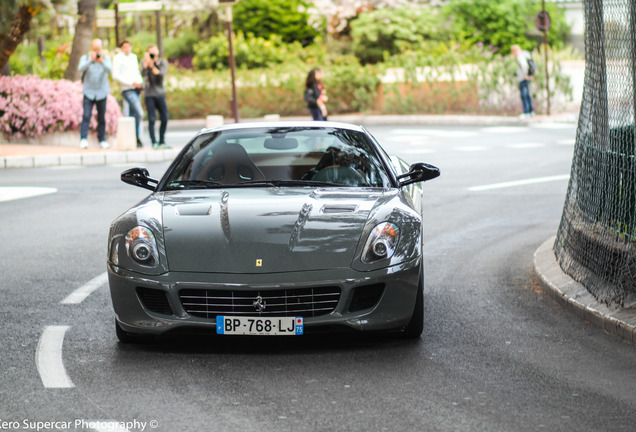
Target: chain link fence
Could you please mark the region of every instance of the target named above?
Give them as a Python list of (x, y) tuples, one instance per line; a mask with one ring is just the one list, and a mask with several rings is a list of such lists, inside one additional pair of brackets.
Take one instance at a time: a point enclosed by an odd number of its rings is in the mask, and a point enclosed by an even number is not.
[(586, 65), (584, 86), (569, 186), (554, 248), (558, 260), (563, 270), (587, 288), (596, 299), (610, 305), (623, 305), (636, 299), (636, 143), (634, 131), (635, 116), (636, 60), (636, 0), (585, 0), (586, 35), (585, 40)]

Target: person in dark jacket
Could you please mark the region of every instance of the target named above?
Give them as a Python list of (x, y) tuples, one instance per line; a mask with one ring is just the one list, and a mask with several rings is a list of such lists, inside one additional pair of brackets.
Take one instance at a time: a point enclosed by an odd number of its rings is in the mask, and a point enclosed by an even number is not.
[(320, 121), (327, 120), (327, 114), (326, 103), (328, 99), (324, 85), (322, 82), (323, 74), (320, 68), (313, 68), (308, 74), (305, 85), (304, 99), (308, 109), (314, 120)]
[[(159, 57), (159, 51), (157, 45), (150, 45), (145, 53), (142, 68), (142, 75), (144, 79), (145, 86), (144, 97), (146, 108), (148, 113), (149, 133), (153, 148), (165, 147), (165, 135), (169, 116), (166, 99), (166, 92), (163, 81), (168, 69), (168, 61)], [(156, 139), (155, 129), (156, 111), (158, 111), (160, 120), (159, 135), (159, 140)]]

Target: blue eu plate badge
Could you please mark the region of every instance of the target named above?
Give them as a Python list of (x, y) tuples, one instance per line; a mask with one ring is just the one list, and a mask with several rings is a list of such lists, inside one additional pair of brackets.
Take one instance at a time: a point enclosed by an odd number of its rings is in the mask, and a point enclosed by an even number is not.
[(266, 318), (260, 317), (230, 316), (217, 316), (216, 321), (216, 330), (217, 334), (232, 335), (302, 335), (304, 332), (304, 317), (270, 317)]

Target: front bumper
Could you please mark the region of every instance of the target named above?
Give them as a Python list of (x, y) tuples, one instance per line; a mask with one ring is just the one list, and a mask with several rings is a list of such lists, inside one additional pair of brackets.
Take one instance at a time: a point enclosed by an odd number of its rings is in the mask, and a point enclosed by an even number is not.
[[(421, 278), (421, 258), (395, 266), (368, 272), (361, 272), (348, 268), (316, 271), (267, 274), (234, 274), (170, 272), (159, 276), (147, 276), (108, 264), (108, 273), (111, 296), (117, 321), (125, 332), (143, 335), (160, 335), (173, 330), (208, 330), (214, 334), (216, 327), (215, 316), (196, 316), (186, 311), (180, 291), (193, 289), (253, 292), (255, 298), (259, 292), (283, 289), (287, 290), (330, 287), (340, 287), (340, 293), (337, 303), (330, 313), (317, 316), (305, 316), (304, 323), (306, 333), (328, 329), (367, 331), (384, 331), (398, 329), (407, 325), (413, 313), (417, 292)], [(140, 297), (140, 291), (158, 294), (159, 303)], [(376, 297), (364, 296), (367, 287), (377, 293)], [(383, 289), (378, 291), (380, 285)]]

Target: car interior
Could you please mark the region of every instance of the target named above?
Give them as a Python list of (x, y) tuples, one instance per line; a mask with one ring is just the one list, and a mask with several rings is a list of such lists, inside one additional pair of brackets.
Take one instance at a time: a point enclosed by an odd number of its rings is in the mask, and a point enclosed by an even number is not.
[(193, 143), (193, 153), (184, 156), (187, 160), (173, 172), (172, 179), (177, 181), (190, 180), (225, 185), (234, 185), (252, 182), (275, 181), (303, 181), (346, 186), (369, 187), (384, 186), (387, 182), (387, 177), (371, 144), (367, 142), (364, 134), (351, 130), (349, 135), (332, 134), (319, 129), (320, 133), (292, 133), (288, 131), (284, 133), (256, 133), (252, 130), (228, 133), (214, 134)]

